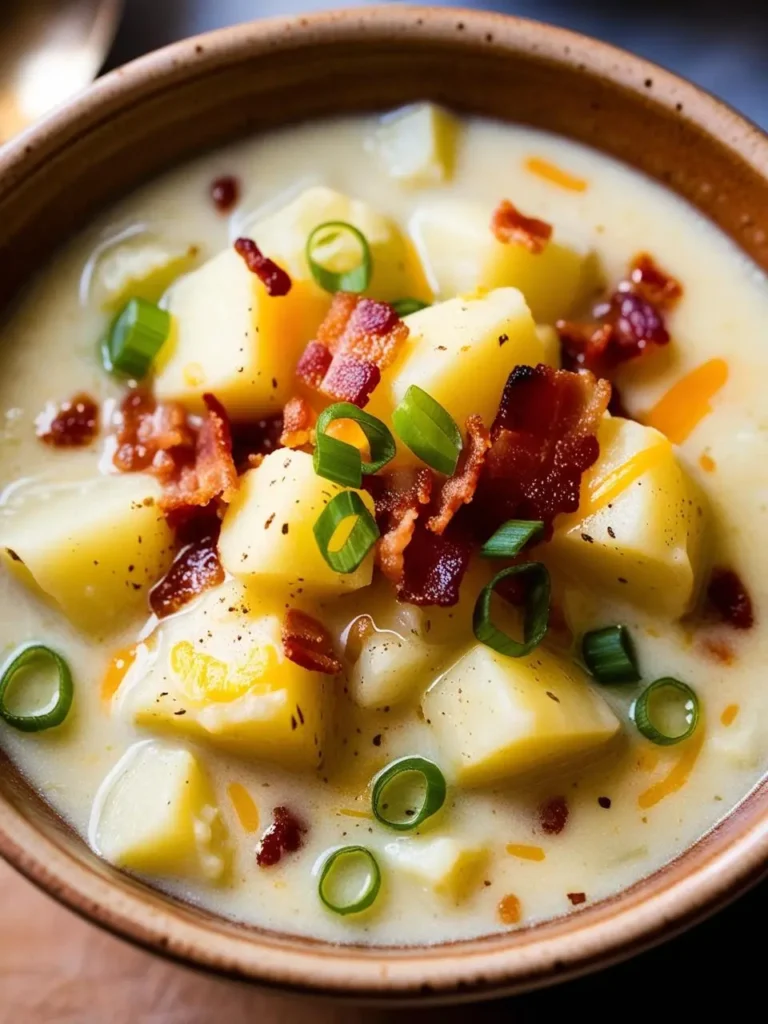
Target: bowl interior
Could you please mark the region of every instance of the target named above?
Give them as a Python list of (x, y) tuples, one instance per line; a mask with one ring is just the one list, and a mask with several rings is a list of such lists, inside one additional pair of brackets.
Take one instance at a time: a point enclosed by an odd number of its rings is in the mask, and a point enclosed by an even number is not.
[[(160, 171), (217, 144), (279, 124), (334, 113), (388, 108), (429, 97), (452, 108), (557, 131), (619, 158), (670, 186), (713, 220), (759, 265), (768, 271), (768, 140), (733, 112), (665, 71), (614, 49), (561, 30), (490, 14), (394, 7), (257, 23), (178, 44), (113, 73), (60, 113), (0, 153), (0, 214), (6, 258), (0, 280), (0, 307), (5, 306), (61, 240), (105, 204)], [(152, 949), (215, 970), (277, 986), (355, 996), (434, 997), (487, 994), (537, 984), (580, 971), (631, 952), (690, 922), (762, 874), (768, 855), (768, 786), (756, 790), (727, 821), (673, 864), (620, 896), (574, 915), (516, 933), (415, 951), (350, 948), (249, 929), (159, 894), (100, 862), (9, 765), (0, 765), (0, 852), (33, 880), (79, 912)]]

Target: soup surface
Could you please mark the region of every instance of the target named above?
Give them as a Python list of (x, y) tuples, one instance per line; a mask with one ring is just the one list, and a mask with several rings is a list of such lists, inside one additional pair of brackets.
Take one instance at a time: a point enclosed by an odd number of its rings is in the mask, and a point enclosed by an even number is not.
[[(2, 328), (0, 352), (0, 601), (0, 642), (6, 660), (0, 743), (33, 784), (103, 857), (179, 896), (254, 925), (358, 944), (441, 942), (530, 924), (599, 901), (662, 866), (707, 831), (758, 783), (767, 763), (768, 555), (761, 543), (768, 517), (767, 282), (728, 241), (677, 198), (605, 156), (540, 132), (473, 119), (459, 123), (427, 104), (394, 115), (306, 124), (237, 144), (171, 173), (116, 205), (54, 258)], [(10, 672), (19, 648), (35, 642), (59, 654), (72, 672), (71, 709), (45, 652)], [(315, 416), (340, 400), (369, 412), (369, 445), (346, 406), (329, 425)]]

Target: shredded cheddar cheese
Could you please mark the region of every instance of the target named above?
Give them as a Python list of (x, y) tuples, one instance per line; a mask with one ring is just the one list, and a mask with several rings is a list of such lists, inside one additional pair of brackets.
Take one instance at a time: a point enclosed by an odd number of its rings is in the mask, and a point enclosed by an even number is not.
[(230, 701), (242, 696), (256, 684), (264, 681), (275, 660), (274, 650), (265, 646), (253, 648), (244, 664), (232, 666), (210, 655), (196, 650), (190, 641), (181, 641), (172, 648), (170, 655), (170, 666), (178, 678), (181, 686), (191, 699), (197, 701)]
[(603, 477), (591, 481), (579, 505), (579, 516), (585, 518), (592, 515), (604, 507), (657, 464), (666, 450), (665, 444), (659, 443), (637, 453), (626, 462), (612, 470)]
[(705, 731), (701, 722), (694, 735), (683, 744), (683, 748), (677, 760), (667, 775), (658, 782), (652, 785), (638, 796), (638, 803), (641, 809), (649, 809), (668, 796), (680, 790), (687, 782), (694, 768), (704, 743)]
[(703, 471), (710, 473), (716, 471), (716, 462), (706, 451), (700, 455), (699, 464)]
[(241, 783), (231, 782), (227, 789), (229, 797), (241, 825), (246, 832), (254, 832), (258, 830), (260, 818), (258, 809), (249, 792)]
[(527, 159), (524, 165), (529, 172), (545, 180), (562, 188), (576, 192), (584, 192), (588, 187), (588, 182), (584, 179), (576, 176), (562, 169), (544, 158), (534, 156)]
[(721, 715), (721, 723), (727, 727), (731, 725), (737, 716), (740, 710), (738, 704), (729, 704), (723, 711)]
[(128, 671), (136, 659), (136, 645), (116, 651), (112, 658), (102, 681), (101, 696), (103, 701), (108, 702), (114, 697)]
[(530, 845), (509, 843), (506, 847), (506, 852), (521, 859), (539, 862), (545, 859), (545, 852), (541, 847)]
[(519, 898), (513, 894), (508, 894), (501, 899), (498, 905), (497, 909), (499, 917), (502, 923), (509, 925), (513, 925), (519, 923), (522, 917), (522, 907)]
[(711, 411), (711, 401), (726, 383), (728, 378), (728, 365), (723, 359), (715, 358), (700, 365), (678, 381), (667, 391), (646, 416), (647, 424), (659, 430), (674, 444), (682, 444), (700, 423)]
[(338, 810), (338, 814), (350, 817), (364, 819), (371, 819), (372, 815), (370, 812), (351, 808), (343, 808)]

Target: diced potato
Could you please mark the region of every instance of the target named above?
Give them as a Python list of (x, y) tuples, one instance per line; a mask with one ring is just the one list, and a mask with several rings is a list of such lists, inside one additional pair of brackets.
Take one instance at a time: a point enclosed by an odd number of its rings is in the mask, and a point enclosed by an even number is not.
[(556, 519), (554, 536), (541, 554), (556, 567), (607, 598), (618, 598), (673, 617), (680, 617), (693, 603), (701, 576), (706, 520), (702, 495), (679, 464), (671, 443), (655, 429), (618, 417), (606, 417), (599, 432), (600, 458), (583, 478), (580, 506), (576, 513)]
[(185, 748), (167, 747), (155, 742), (144, 742), (131, 747), (106, 780), (94, 806), (90, 831), (94, 847), (110, 862), (121, 868), (151, 875), (210, 881), (221, 880), (227, 866), (226, 831), (209, 780), (198, 759)]
[[(330, 594), (353, 590), (370, 585), (373, 569), (373, 551), (369, 553), (354, 573), (340, 574), (331, 569), (321, 554), (313, 530), (314, 524), (329, 501), (344, 489), (315, 473), (312, 456), (305, 452), (280, 449), (269, 454), (259, 467), (250, 470), (240, 479), (240, 487), (224, 518), (219, 543), (219, 552), (224, 568), (234, 576), (251, 579), (261, 584), (300, 587), (304, 593)], [(373, 500), (366, 491), (357, 491), (366, 506), (373, 513)]]
[(156, 303), (176, 278), (192, 269), (198, 256), (197, 246), (185, 247), (169, 244), (141, 235), (134, 239), (128, 239), (104, 253), (97, 265), (93, 287), (94, 295), (105, 310), (117, 311), (132, 298), (140, 298)]
[(425, 887), (458, 903), (463, 901), (479, 888), (489, 857), (488, 848), (479, 845), (467, 846), (453, 837), (432, 838), (401, 838), (388, 843), (384, 848), (384, 855), (394, 870), (402, 871), (412, 876)]
[(384, 118), (375, 135), (375, 145), (390, 176), (409, 185), (418, 186), (438, 185), (451, 179), (455, 163), (458, 123), (446, 110), (431, 103), (427, 102), (407, 107)]
[(166, 733), (184, 735), (246, 758), (274, 762), (292, 770), (313, 769), (321, 764), (329, 693), (324, 675), (305, 670), (285, 656), (280, 632), (286, 604), (280, 599), (269, 601), (238, 581), (230, 581), (210, 592), (188, 611), (165, 621), (158, 631), (153, 657), (137, 659), (115, 697), (118, 708), (125, 709), (138, 725)]
[(373, 393), (367, 411), (389, 423), (394, 409), (403, 399), (409, 386), (417, 385), (429, 394), (447, 410), (462, 429), (469, 414), (479, 414), (488, 426), (495, 416), (508, 374), (518, 363), (535, 365), (544, 360), (545, 348), (537, 334), (533, 320), (520, 292), (512, 288), (503, 288), (476, 299), (450, 299), (406, 317), (410, 333), (393, 365), (383, 372), (381, 381)]
[(425, 718), (434, 731), (442, 757), (441, 765), (452, 768), (456, 783), (469, 786), (500, 782), (530, 770), (544, 767), (600, 749), (619, 732), (620, 724), (610, 708), (590, 687), (582, 670), (539, 647), (526, 658), (508, 658), (481, 644), (474, 645), (431, 686), (421, 703)]
[(353, 700), (362, 707), (369, 708), (395, 705), (415, 694), (419, 687), (423, 689), (430, 677), (430, 670), (434, 668), (440, 657), (440, 649), (429, 645), (419, 638), (412, 636), (405, 636), (390, 630), (377, 630), (367, 638), (350, 675), (349, 688)]
[[(377, 299), (389, 301), (407, 296), (431, 301), (431, 293), (413, 247), (394, 222), (376, 211), (365, 202), (351, 198), (326, 187), (316, 186), (305, 191), (284, 208), (255, 224), (251, 233), (260, 248), (286, 268), (294, 279), (306, 280), (311, 277), (306, 258), (306, 244), (313, 229), (326, 222), (345, 222), (356, 228), (365, 236), (371, 250), (373, 273), (367, 295)], [(340, 271), (358, 263), (359, 247), (348, 232), (339, 234), (337, 244), (332, 253), (325, 248), (323, 264)]]
[(84, 482), (34, 488), (17, 506), (7, 508), (0, 522), (0, 558), (17, 577), (52, 600), (77, 627), (100, 634), (124, 624), (125, 617), (146, 606), (148, 591), (169, 568), (174, 554), (173, 534), (155, 503), (161, 492), (155, 479), (142, 473), (98, 477)]
[(294, 371), (305, 344), (312, 339), (330, 304), (330, 296), (308, 280), (295, 280), (286, 296), (270, 296), (258, 276), (251, 272), (235, 249), (230, 247), (178, 282), (169, 293), (168, 308), (174, 319), (170, 336), (159, 353), (155, 368), (155, 393), (160, 400), (178, 400), (197, 412), (203, 411), (202, 394), (212, 391), (234, 418), (257, 419), (279, 413), (295, 389)]
[(542, 324), (536, 326), (536, 332), (544, 350), (543, 362), (548, 365), (560, 369), (561, 359), (560, 341), (559, 336), (555, 328), (547, 324)]
[(519, 244), (498, 242), (490, 228), (491, 210), (461, 201), (441, 201), (420, 208), (412, 218), (411, 228), (431, 282), (441, 298), (474, 293), (478, 290), (512, 286), (522, 291), (536, 322), (553, 323), (558, 317), (567, 317), (577, 305), (595, 290), (599, 281), (599, 272), (594, 254), (584, 247), (552, 239), (541, 253), (532, 253)]

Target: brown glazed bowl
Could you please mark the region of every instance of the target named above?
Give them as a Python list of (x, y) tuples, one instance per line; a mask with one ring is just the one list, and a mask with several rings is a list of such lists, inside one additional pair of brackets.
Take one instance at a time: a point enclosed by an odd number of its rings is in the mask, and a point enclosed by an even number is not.
[[(534, 125), (586, 142), (663, 182), (717, 223), (753, 260), (768, 272), (768, 139), (725, 106), (664, 70), (601, 43), (552, 27), (488, 13), (393, 6), (253, 23), (179, 43), (112, 73), (51, 118), (0, 152), (0, 220), (3, 251), (0, 304), (6, 306), (52, 248), (104, 205), (151, 176), (210, 147), (284, 122), (349, 111), (383, 109), (427, 97), (459, 110)], [(118, 935), (185, 964), (287, 990), (370, 1000), (445, 1000), (489, 996), (550, 983), (630, 955), (677, 932), (728, 901), (764, 874), (768, 860), (768, 782), (758, 788), (718, 827), (671, 864), (621, 894), (572, 915), (512, 933), (430, 947), (408, 948), (347, 947), (245, 927), (161, 894), (107, 866), (36, 796), (9, 763), (0, 765), (0, 853), (23, 874), (67, 906)]]

